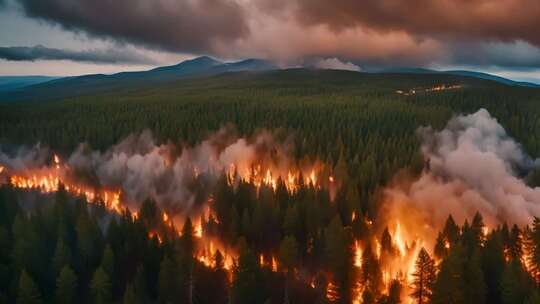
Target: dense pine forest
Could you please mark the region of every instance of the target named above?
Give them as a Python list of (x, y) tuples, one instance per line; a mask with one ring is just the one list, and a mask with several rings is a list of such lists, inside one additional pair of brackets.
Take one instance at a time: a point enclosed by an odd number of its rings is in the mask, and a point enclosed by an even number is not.
[[(179, 212), (180, 223), (168, 219), (169, 211), (151, 198), (129, 208), (110, 208), (108, 202), (75, 194), (61, 183), (51, 192), (35, 187), (25, 190), (7, 180), (0, 189), (0, 303), (422, 303), (528, 303), (540, 303), (540, 218), (531, 217), (527, 227), (511, 223), (488, 227), (480, 212), (461, 224), (449, 213), (433, 244), (402, 244), (398, 232), (379, 217), (383, 192), (402, 171), (413, 179), (431, 168), (420, 151), (419, 127), (430, 126), (440, 131), (454, 115), (486, 109), (533, 159), (540, 155), (540, 89), (512, 87), (481, 79), (447, 75), (377, 74), (295, 69), (282, 71), (234, 73), (70, 97), (0, 103), (0, 144), (6, 154), (41, 143), (65, 158), (83, 142), (96, 151), (104, 151), (128, 136), (150, 130), (159, 144), (192, 147), (226, 126), (239, 136), (250, 137), (264, 130), (292, 149), (290, 157), (297, 166), (317, 162), (324, 164), (316, 178), (299, 175), (293, 187), (280, 177), (270, 183), (223, 173), (209, 186), (203, 175), (195, 174), (193, 186), (208, 202), (192, 212)], [(410, 254), (410, 273), (388, 273), (386, 264)], [(520, 176), (531, 186), (540, 185), (540, 172), (533, 169)], [(441, 85), (458, 87), (451, 90), (431, 91), (427, 89)]]

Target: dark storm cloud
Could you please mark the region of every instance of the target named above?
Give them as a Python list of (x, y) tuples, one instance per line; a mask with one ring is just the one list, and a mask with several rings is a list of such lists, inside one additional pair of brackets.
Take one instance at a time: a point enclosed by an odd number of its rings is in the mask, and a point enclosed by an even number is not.
[(212, 49), (214, 43), (222, 40), (229, 41), (242, 37), (248, 33), (242, 7), (229, 0), (198, 0), (194, 1), (174, 0), (80, 0), (76, 1), (64, 0), (16, 0), (22, 7), (28, 16), (61, 25), (65, 29), (85, 32), (91, 35), (144, 45), (165, 50), (183, 52), (207, 52)]
[(451, 46), (452, 49), (450, 62), (457, 64), (465, 65), (488, 66), (506, 68), (510, 68), (519, 70), (536, 69), (540, 68), (540, 49), (526, 43), (521, 42), (510, 45), (498, 43), (485, 43), (481, 44), (459, 43)]
[(241, 0), (9, 0), (18, 4), (28, 17), (58, 25), (63, 29), (96, 37), (110, 39), (120, 44), (124, 42), (139, 46), (178, 53), (206, 54), (226, 58), (260, 57), (286, 64), (301, 62), (310, 57), (346, 60), (362, 66), (421, 66), (457, 64), (517, 68), (540, 67), (540, 32), (538, 28), (540, 17), (540, 0)]
[[(468, 39), (510, 42), (521, 40), (540, 46), (540, 33), (538, 29), (540, 17), (540, 1), (536, 0), (420, 0), (335, 0), (331, 1), (323, 0), (291, 0), (282, 3), (283, 7), (288, 7), (293, 10), (296, 17), (305, 25), (326, 25), (335, 31), (339, 31), (353, 27), (359, 26), (363, 28), (381, 32), (404, 31), (413, 35), (424, 35), (430, 37), (438, 37), (464, 40)], [(276, 0), (261, 0), (274, 2)]]
[(114, 49), (92, 50), (77, 51), (49, 48), (40, 45), (32, 47), (23, 47), (19, 46), (13, 47), (0, 47), (0, 59), (12, 61), (24, 61), (47, 60), (67, 60), (79, 62), (101, 63), (110, 64), (152, 64), (153, 62), (149, 59), (139, 54), (126, 50), (119, 51)]

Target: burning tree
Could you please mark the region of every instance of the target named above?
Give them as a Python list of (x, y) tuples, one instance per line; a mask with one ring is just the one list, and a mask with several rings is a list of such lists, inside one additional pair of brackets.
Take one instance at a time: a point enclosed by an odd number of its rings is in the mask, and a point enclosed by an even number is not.
[(425, 248), (421, 248), (415, 263), (415, 272), (412, 274), (413, 278), (412, 284), (413, 292), (411, 295), (417, 302), (419, 304), (429, 303), (432, 293), (433, 289), (433, 285), (436, 277), (436, 272), (435, 263), (428, 253)]

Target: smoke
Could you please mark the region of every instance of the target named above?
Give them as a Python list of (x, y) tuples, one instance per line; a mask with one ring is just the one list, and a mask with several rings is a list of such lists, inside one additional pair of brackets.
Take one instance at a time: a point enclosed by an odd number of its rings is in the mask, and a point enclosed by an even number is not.
[(532, 217), (540, 215), (540, 188), (530, 188), (521, 177), (537, 166), (538, 162), (527, 155), (519, 144), (507, 134), (503, 127), (484, 108), (473, 114), (455, 117), (449, 121), (445, 129), (437, 132), (430, 127), (420, 128), (418, 132), (422, 142), (422, 152), (426, 160), (427, 168), (416, 181), (400, 182), (386, 191), (385, 203), (383, 207), (384, 216), (390, 219), (397, 219), (405, 223), (409, 232), (416, 235), (426, 235), (434, 236), (435, 231), (441, 227), (450, 213), (460, 223), (472, 218), (477, 211), (481, 213), (488, 228), (504, 223), (525, 225), (531, 221)]
[(340, 70), (357, 71), (361, 71), (360, 67), (350, 62), (343, 62), (337, 58), (333, 58), (321, 59), (314, 64), (315, 67), (319, 69), (329, 69)]
[(8, 174), (28, 176), (59, 176), (60, 180), (91, 189), (121, 190), (121, 202), (137, 209), (144, 200), (151, 199), (170, 214), (185, 212), (204, 205), (220, 177), (226, 174), (236, 174), (237, 179), (251, 173), (256, 165), (260, 167), (259, 171), (267, 169), (285, 179), (289, 170), (296, 167), (292, 157), (292, 146), (289, 139), (278, 142), (270, 132), (261, 131), (248, 138), (239, 138), (231, 128), (223, 128), (197, 145), (180, 147), (172, 143), (157, 144), (150, 131), (145, 131), (140, 134), (132, 134), (104, 152), (93, 150), (86, 144), (82, 144), (56, 168), (50, 150), (37, 145), (31, 149), (21, 148), (10, 156), (0, 151), (0, 165), (6, 167)]

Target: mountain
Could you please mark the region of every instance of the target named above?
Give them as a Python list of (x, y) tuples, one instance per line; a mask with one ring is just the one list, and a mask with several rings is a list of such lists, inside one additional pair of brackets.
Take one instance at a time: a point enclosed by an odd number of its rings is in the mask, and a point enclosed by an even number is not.
[[(80, 96), (101, 95), (108, 94), (118, 96), (138, 91), (142, 88), (158, 88), (163, 84), (175, 87), (183, 86), (186, 79), (207, 78), (222, 74), (231, 73), (246, 72), (244, 79), (262, 74), (268, 74), (267, 71), (279, 70), (281, 69), (269, 61), (258, 59), (250, 59), (234, 62), (223, 62), (207, 56), (203, 56), (181, 62), (175, 65), (158, 67), (147, 71), (125, 72), (107, 75), (103, 74), (97, 74), (59, 78), (52, 78), (36, 76), (22, 77), (4, 77), (4, 89), (2, 89), (2, 81), (0, 77), (0, 101), (36, 100), (36, 101), (71, 98)], [(385, 77), (397, 77), (407, 89), (407, 79), (415, 75), (421, 75), (434, 81), (445, 79), (459, 80), (465, 83), (482, 84), (486, 81), (509, 86), (540, 88), (540, 85), (524, 82), (519, 82), (485, 73), (458, 70), (452, 71), (439, 71), (422, 68), (403, 67), (382, 70), (362, 72), (349, 72), (362, 75), (370, 74)], [(289, 71), (288, 75), (295, 73)], [(473, 80), (480, 80), (483, 82), (477, 82)]]
[(18, 89), (29, 86), (57, 79), (59, 77), (39, 76), (0, 76), (0, 92)]
[(150, 73), (156, 74), (163, 73), (170, 73), (178, 75), (185, 75), (195, 73), (197, 73), (225, 64), (222, 62), (207, 56), (203, 56), (193, 59), (184, 61), (178, 64), (169, 66), (158, 67), (147, 72)]
[(59, 78), (47, 82), (37, 83), (23, 87), (16, 87), (12, 90), (0, 91), (0, 100), (8, 101), (13, 100), (55, 99), (85, 95), (96, 93), (115, 92), (119, 90), (132, 90), (144, 86), (149, 86), (165, 82), (170, 82), (186, 78), (205, 77), (230, 72), (250, 71), (256, 72), (279, 69), (275, 65), (268, 61), (257, 59), (249, 59), (236, 62), (222, 62), (207, 56), (203, 56), (191, 60), (187, 60), (175, 65), (159, 67), (147, 71), (123, 72), (109, 75), (97, 74)]

